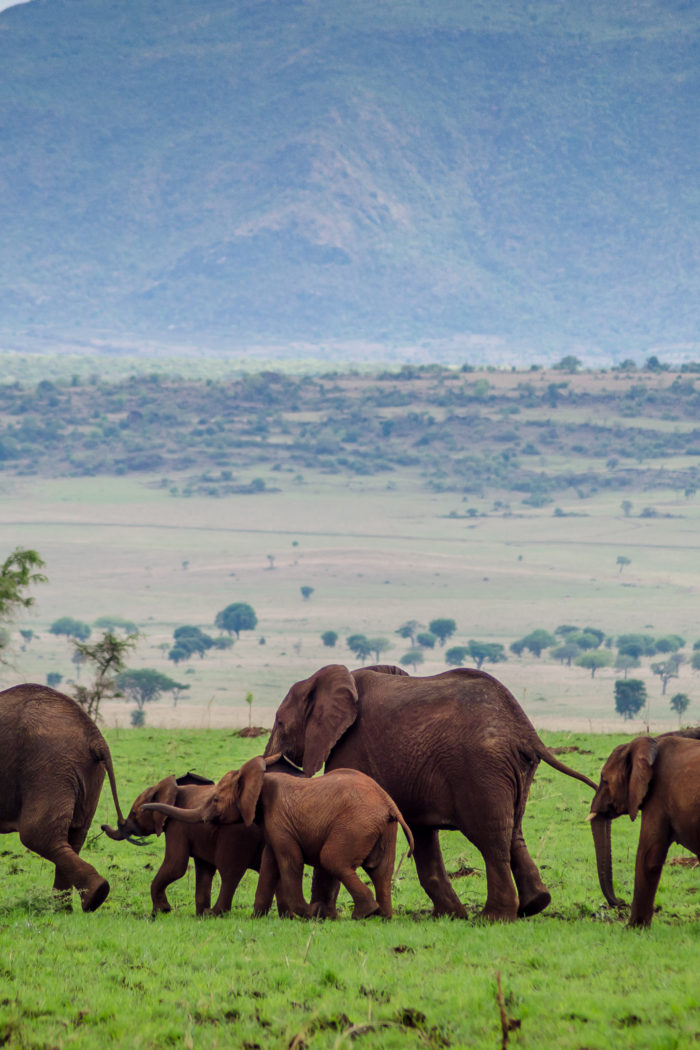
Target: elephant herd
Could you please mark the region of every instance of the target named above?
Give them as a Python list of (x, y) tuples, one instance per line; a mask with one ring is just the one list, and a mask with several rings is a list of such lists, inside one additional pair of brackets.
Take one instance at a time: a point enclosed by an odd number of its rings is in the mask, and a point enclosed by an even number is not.
[[(109, 882), (79, 856), (107, 773), (117, 814), (117, 828), (102, 826), (111, 839), (134, 841), (153, 834), (165, 836), (165, 856), (151, 886), (153, 912), (169, 911), (166, 887), (184, 875), (191, 857), (194, 861), (196, 913), (225, 912), (246, 869), (259, 871), (253, 914), (266, 915), (276, 897), (279, 914), (335, 918), (340, 883), (350, 892), (354, 918), (392, 915), (391, 891), (398, 827), (402, 828), (423, 889), (433, 902), (433, 914), (467, 917), (445, 870), (439, 842), (439, 830), (458, 829), (482, 852), (488, 889), (482, 915), (494, 921), (540, 913), (552, 899), (525, 844), (521, 825), (530, 787), (539, 761), (585, 783), (594, 793), (590, 814), (601, 888), (609, 904), (619, 905), (613, 889), (609, 823), (617, 816), (642, 814), (630, 923), (650, 925), (657, 886), (670, 844), (676, 841), (700, 857), (700, 729), (638, 738), (615, 749), (603, 766), (599, 785), (560, 761), (543, 743), (519, 704), (503, 684), (483, 671), (461, 668), (426, 677), (411, 677), (397, 667), (382, 665), (354, 670), (331, 664), (292, 686), (279, 708), (264, 754), (225, 774), (217, 784), (192, 774), (167, 777), (140, 793), (126, 818), (120, 809), (110, 751), (98, 728), (74, 700), (43, 685), (21, 685), (0, 692), (0, 832), (18, 832), (23, 845), (55, 864), (54, 891), (78, 890), (84, 911), (96, 910), (109, 894)], [(303, 898), (302, 878), (305, 863), (314, 867), (310, 904)], [(219, 897), (211, 909), (211, 887), (216, 871), (221, 879)], [(362, 866), (375, 892), (356, 873)]]

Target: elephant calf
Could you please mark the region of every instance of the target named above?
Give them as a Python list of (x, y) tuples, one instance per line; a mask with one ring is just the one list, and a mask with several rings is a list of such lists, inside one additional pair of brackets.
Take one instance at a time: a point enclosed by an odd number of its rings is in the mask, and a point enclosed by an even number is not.
[(600, 783), (592, 803), (590, 818), (594, 838), (601, 889), (609, 904), (616, 906), (621, 903), (614, 894), (610, 840), (610, 821), (623, 814), (628, 814), (633, 821), (641, 808), (642, 819), (639, 843), (636, 857), (634, 891), (630, 920), (632, 926), (649, 926), (652, 920), (654, 900), (669, 847), (675, 841), (700, 857), (700, 740), (687, 735), (671, 733), (655, 738), (643, 736), (615, 748), (603, 766)]
[[(223, 824), (243, 822), (250, 829), (257, 817), (266, 840), (254, 906), (255, 915), (267, 914), (279, 882), (285, 913), (309, 917), (319, 913), (303, 898), (302, 881), (304, 864), (310, 864), (344, 885), (354, 901), (353, 919), (378, 914), (388, 918), (392, 915), (391, 888), (398, 823), (403, 829), (412, 852), (413, 837), (394, 801), (373, 779), (355, 770), (339, 769), (314, 779), (282, 776), (267, 771), (267, 767), (277, 762), (280, 756), (257, 757), (224, 775), (202, 807), (186, 815), (184, 811), (157, 803), (145, 806), (183, 821), (203, 821)], [(355, 873), (360, 865), (368, 873), (375, 889), (377, 899)]]
[(211, 908), (211, 890), (214, 873), (218, 870), (221, 880), (221, 888), (212, 912), (217, 915), (230, 911), (232, 899), (240, 880), (248, 868), (259, 871), (264, 844), (262, 832), (257, 826), (189, 824), (169, 819), (160, 812), (150, 810), (146, 804), (158, 802), (185, 809), (200, 808), (212, 794), (213, 781), (189, 773), (181, 777), (170, 776), (143, 791), (134, 802), (124, 824), (117, 830), (103, 824), (103, 829), (109, 837), (116, 841), (165, 833), (165, 853), (163, 861), (151, 884), (151, 894), (154, 915), (171, 910), (166, 894), (167, 887), (185, 875), (190, 858), (194, 859), (196, 915), (202, 915)]

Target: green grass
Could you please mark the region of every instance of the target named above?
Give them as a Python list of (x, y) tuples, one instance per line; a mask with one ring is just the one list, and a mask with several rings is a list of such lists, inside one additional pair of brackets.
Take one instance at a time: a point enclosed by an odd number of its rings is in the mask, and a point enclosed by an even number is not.
[[(411, 861), (402, 862), (395, 884), (393, 922), (352, 922), (347, 906), (336, 923), (250, 919), (255, 875), (245, 876), (227, 918), (195, 919), (193, 873), (170, 888), (173, 913), (151, 920), (149, 886), (162, 855), (161, 839), (139, 849), (110, 841), (96, 829), (115, 814), (105, 791), (84, 853), (110, 880), (113, 891), (94, 915), (56, 912), (50, 898), (52, 867), (24, 850), (15, 835), (0, 839), (3, 891), (0, 903), (0, 1044), (13, 1048), (175, 1047), (308, 1047), (498, 1047), (502, 1036), (496, 992), (500, 972), (506, 1013), (521, 1026), (510, 1034), (510, 1045), (569, 1049), (613, 1047), (666, 1048), (692, 1046), (700, 1028), (698, 871), (667, 863), (657, 898), (659, 910), (649, 931), (629, 931), (622, 916), (603, 906), (586, 816), (590, 793), (581, 784), (540, 765), (526, 814), (525, 836), (553, 896), (551, 907), (541, 916), (507, 925), (484, 925), (475, 917), (486, 893), (482, 858), (459, 833), (442, 834), (446, 865), (472, 918), (466, 921), (432, 920)], [(170, 732), (145, 729), (108, 732), (124, 809), (140, 789), (165, 774), (193, 769), (216, 776), (262, 749), (263, 740), (242, 740), (229, 732)], [(620, 736), (546, 734), (548, 744), (578, 747), (563, 758), (594, 777)], [(629, 901), (638, 828), (623, 817), (612, 826), (617, 893)]]

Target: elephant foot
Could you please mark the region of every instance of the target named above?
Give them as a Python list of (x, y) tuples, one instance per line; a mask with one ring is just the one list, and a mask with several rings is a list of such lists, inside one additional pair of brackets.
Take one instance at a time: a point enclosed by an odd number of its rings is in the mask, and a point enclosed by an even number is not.
[(359, 904), (355, 905), (352, 915), (352, 919), (362, 919), (374, 916), (381, 916), (381, 908), (377, 902), (364, 902)]
[(82, 907), (83, 911), (88, 912), (93, 912), (99, 908), (109, 894), (110, 888), (109, 882), (105, 879), (101, 879), (92, 890), (80, 890)]
[(521, 902), (518, 908), (518, 917), (529, 917), (537, 914), (545, 909), (551, 903), (551, 896), (547, 890), (543, 889), (537, 893), (527, 901)]
[(517, 913), (516, 909), (488, 907), (485, 906), (476, 918), (490, 922), (513, 922), (517, 917)]
[(454, 907), (434, 904), (432, 915), (433, 918), (438, 918), (448, 916), (453, 918), (466, 919), (468, 915), (466, 908), (460, 904)]

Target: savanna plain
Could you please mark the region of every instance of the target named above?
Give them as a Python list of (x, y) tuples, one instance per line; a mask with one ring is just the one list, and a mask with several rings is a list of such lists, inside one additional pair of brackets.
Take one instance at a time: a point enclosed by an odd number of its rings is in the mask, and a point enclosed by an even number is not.
[[(32, 629), (29, 642), (15, 631), (12, 664), (1, 669), (2, 687), (59, 673), (64, 691), (90, 671), (72, 663), (70, 643), (49, 629), (59, 616), (128, 618), (141, 632), (129, 666), (157, 668), (190, 688), (145, 706), (146, 727), (130, 728), (131, 704), (123, 698), (104, 703), (102, 713), (124, 811), (143, 788), (169, 774), (193, 770), (215, 778), (263, 749), (266, 737), (242, 738), (237, 732), (250, 722), (267, 730), (288, 687), (326, 663), (358, 664), (345, 639), (355, 633), (385, 640), (381, 662), (401, 663), (410, 644), (396, 632), (405, 622), (452, 618), (457, 628), (445, 646), (424, 647), (417, 675), (445, 671), (447, 647), (474, 639), (503, 644), (508, 660), (485, 668), (509, 686), (550, 746), (567, 749), (563, 759), (595, 780), (612, 747), (640, 732), (669, 730), (679, 724), (668, 697), (679, 690), (690, 698), (683, 722), (700, 722), (698, 675), (687, 658), (665, 692), (648, 659), (629, 673), (647, 684), (648, 704), (633, 721), (623, 721), (614, 710), (615, 667), (591, 670), (508, 646), (537, 628), (594, 626), (611, 639), (626, 633), (683, 636), (690, 651), (697, 636), (700, 515), (692, 484), (671, 482), (697, 459), (697, 450), (634, 457), (640, 480), (625, 490), (584, 480), (554, 492), (551, 499), (518, 496), (490, 484), (455, 484), (446, 460), (410, 462), (400, 469), (363, 472), (309, 457), (304, 468), (281, 459), (251, 461), (248, 446), (235, 452), (208, 487), (200, 464), (185, 471), (17, 470), (9, 458), (0, 477), (0, 553), (22, 546), (40, 552), (48, 581), (34, 589), (36, 603), (16, 628)], [(224, 1047), (446, 1046), (681, 1047), (700, 1040), (698, 873), (688, 853), (674, 846), (664, 871), (651, 930), (630, 932), (621, 913), (604, 906), (596, 878), (586, 787), (541, 764), (526, 808), (525, 837), (553, 897), (544, 914), (505, 926), (479, 922), (486, 882), (480, 854), (457, 832), (442, 833), (447, 868), (472, 917), (466, 921), (433, 920), (410, 859), (397, 860), (393, 921), (351, 921), (347, 901), (336, 923), (250, 919), (255, 875), (245, 875), (228, 917), (195, 919), (193, 872), (169, 890), (173, 912), (151, 919), (149, 885), (162, 857), (162, 839), (139, 848), (105, 838), (98, 826), (114, 822), (113, 803), (105, 790), (83, 855), (111, 880), (111, 895), (95, 915), (61, 912), (51, 901), (52, 870), (10, 835), (0, 841), (0, 1044), (16, 1047)], [(254, 607), (258, 623), (231, 646), (175, 665), (169, 658), (175, 628), (190, 623), (212, 633), (217, 612), (238, 600)], [(612, 825), (618, 895), (630, 901), (638, 826), (623, 818)], [(503, 410), (515, 381), (492, 404), (475, 386), (485, 378), (461, 376), (479, 402), (468, 407), (475, 434), (488, 417), (502, 430), (516, 418)], [(594, 464), (592, 445), (573, 453), (563, 446), (540, 451), (533, 466), (542, 478)], [(626, 431), (691, 432), (693, 420), (620, 416)], [(534, 376), (562, 433), (576, 422), (577, 404), (552, 404), (551, 377)], [(576, 375), (571, 387), (613, 381)], [(239, 483), (234, 493), (222, 488), (230, 469)], [(535, 417), (537, 409), (523, 402), (520, 418)], [(331, 648), (320, 637), (328, 630), (339, 636)], [(329, 427), (312, 413), (307, 424)], [(492, 392), (502, 380), (489, 373)]]

